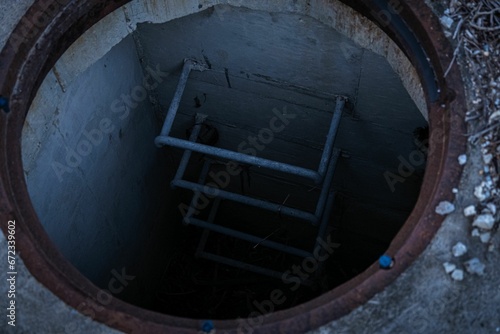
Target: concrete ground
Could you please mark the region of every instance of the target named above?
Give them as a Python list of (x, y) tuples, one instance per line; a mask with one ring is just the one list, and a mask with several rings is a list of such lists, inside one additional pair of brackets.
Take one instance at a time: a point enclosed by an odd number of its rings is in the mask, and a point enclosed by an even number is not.
[[(489, 244), (482, 243), (479, 238), (471, 236), (472, 226), (472, 219), (464, 216), (463, 209), (472, 204), (478, 204), (478, 200), (474, 195), (474, 188), (482, 182), (483, 157), (479, 145), (470, 145), (467, 152), (468, 160), (454, 203), (456, 209), (446, 219), (430, 245), (410, 269), (398, 278), (396, 282), (367, 303), (350, 314), (310, 333), (500, 333), (500, 233), (494, 234)], [(116, 331), (90, 320), (67, 306), (31, 276), (19, 257), (17, 261), (18, 274), (17, 289), (17, 319), (15, 329), (8, 325), (4, 315), (0, 324), (0, 333), (112, 333)], [(0, 46), (3, 46), (8, 35), (19, 18), (33, 0), (19, 0), (13, 5), (9, 0), (0, 0)], [(464, 262), (477, 257), (485, 266), (484, 275), (470, 274), (464, 267)], [(464, 270), (464, 277), (462, 281), (453, 280), (443, 267), (444, 262), (449, 262)], [(453, 257), (452, 248), (457, 242), (461, 242), (467, 246), (468, 252), (459, 257)], [(0, 234), (0, 258), (7, 258), (7, 245), (4, 236)], [(5, 295), (8, 289), (3, 269), (0, 280), (0, 294)], [(1, 309), (5, 310), (6, 306), (2, 301)], [(465, 66), (464, 75), (469, 75)]]

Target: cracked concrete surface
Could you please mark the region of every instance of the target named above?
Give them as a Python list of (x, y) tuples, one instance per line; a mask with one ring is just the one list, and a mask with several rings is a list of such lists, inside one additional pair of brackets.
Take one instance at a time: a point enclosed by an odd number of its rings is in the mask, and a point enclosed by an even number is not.
[[(429, 246), (416, 262), (390, 286), (365, 304), (344, 317), (310, 333), (496, 333), (500, 332), (500, 244), (500, 236), (497, 232), (490, 241), (494, 246), (493, 251), (489, 251), (487, 246), (471, 236), (471, 218), (465, 218), (462, 212), (466, 206), (478, 203), (473, 194), (474, 187), (481, 182), (482, 154), (478, 146), (469, 145), (467, 154), (469, 158), (454, 202), (456, 210), (446, 218), (442, 226)], [(7, 325), (4, 315), (0, 325), (0, 333), (114, 333), (117, 332), (80, 314), (66, 305), (34, 279), (23, 264), (21, 259), (17, 257), (18, 276), (17, 287), (17, 326), (13, 328)], [(29, 6), (32, 0), (20, 0), (14, 5), (6, 0), (1, 0), (0, 5), (2, 26), (0, 32), (0, 45), (3, 46), (8, 35), (20, 17)], [(487, 266), (483, 276), (473, 275), (465, 272), (464, 281), (455, 281), (444, 271), (443, 262), (450, 262), (463, 269), (463, 262), (476, 257)], [(458, 258), (452, 257), (451, 248), (458, 242), (463, 242), (468, 248), (468, 253)], [(5, 295), (8, 288), (5, 277), (6, 273), (3, 269), (0, 279), (0, 294)], [(7, 255), (6, 241), (3, 234), (0, 238), (0, 257), (5, 259)], [(5, 301), (2, 297), (1, 309), (5, 310)]]

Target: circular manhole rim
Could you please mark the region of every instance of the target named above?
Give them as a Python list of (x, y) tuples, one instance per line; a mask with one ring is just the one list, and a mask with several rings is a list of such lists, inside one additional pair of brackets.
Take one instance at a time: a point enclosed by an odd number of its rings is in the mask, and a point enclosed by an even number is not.
[[(82, 34), (96, 22), (130, 0), (101, 1), (97, 0), (36, 0), (12, 33), (0, 55), (0, 94), (10, 100), (10, 113), (0, 112), (0, 123), (2, 127), (0, 146), (0, 210), (1, 228), (6, 234), (8, 220), (16, 220), (16, 247), (31, 274), (63, 301), (86, 316), (122, 331), (193, 333), (200, 329), (200, 320), (175, 317), (146, 310), (115, 299), (99, 300), (99, 289), (78, 272), (57, 250), (44, 230), (32, 206), (23, 174), (21, 151), (22, 128), (32, 100), (45, 76), (63, 52)], [(422, 81), (429, 109), (430, 145), (426, 173), (417, 204), (387, 252), (397, 260), (392, 270), (380, 270), (375, 263), (355, 278), (315, 299), (297, 307), (273, 313), (259, 319), (262, 323), (253, 332), (275, 332), (298, 333), (319, 327), (350, 312), (386, 287), (408, 268), (427, 246), (444, 219), (433, 210), (441, 200), (453, 200), (452, 188), (458, 184), (462, 170), (457, 161), (458, 155), (465, 151), (466, 144), (464, 119), (465, 103), (462, 80), (457, 66), (452, 67), (445, 80), (443, 74), (450, 62), (453, 51), (442, 31), (438, 19), (424, 1), (396, 1), (400, 10), (397, 14), (375, 4), (387, 2), (362, 0), (354, 1), (340, 0), (377, 23), (404, 51), (416, 68)], [(426, 56), (426, 61), (415, 56), (415, 46), (395, 20), (377, 21), (377, 15), (385, 11), (386, 17), (398, 17), (417, 39)], [(217, 329), (235, 333), (238, 327), (245, 328), (241, 320), (214, 321)], [(436, 76), (437, 99), (431, 100), (433, 82), (428, 82), (430, 67)], [(331, 6), (328, 0), (320, 0), (324, 6)], [(30, 28), (26, 22), (36, 23)]]

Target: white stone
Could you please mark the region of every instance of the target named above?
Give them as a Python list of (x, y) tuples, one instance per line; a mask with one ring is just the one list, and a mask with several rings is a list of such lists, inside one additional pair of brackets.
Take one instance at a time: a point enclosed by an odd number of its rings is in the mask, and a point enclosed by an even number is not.
[(455, 195), (456, 194), (460, 191), (456, 188), (453, 188), (452, 191)]
[(467, 207), (464, 210), (464, 215), (467, 217), (473, 216), (477, 213), (474, 205), (471, 205)]
[(480, 235), (480, 233), (478, 229), (476, 228), (474, 228), (471, 233), (471, 236), (474, 237), (479, 237)]
[(485, 232), (480, 235), (480, 239), (482, 243), (488, 243), (490, 241), (491, 237), (491, 233), (489, 232)]
[(435, 212), (441, 215), (445, 215), (451, 213), (455, 210), (455, 206), (451, 203), (447, 201), (441, 201), (437, 207), (436, 206)]
[(450, 29), (452, 26), (454, 21), (453, 20), (451, 17), (445, 15), (440, 18), (440, 20), (441, 24), (447, 28)]
[(473, 226), (474, 226), (478, 227), (484, 230), (490, 230), (493, 228), (494, 222), (494, 218), (492, 214), (481, 214), (474, 219)]
[(487, 207), (493, 215), (495, 215), (497, 211), (497, 209), (496, 205), (492, 203), (488, 203), (487, 206)]
[(467, 252), (467, 248), (463, 243), (459, 242), (454, 246), (452, 248), (452, 252), (453, 256), (458, 257), (463, 255)]
[(478, 258), (474, 258), (470, 260), (465, 262), (464, 264), (466, 268), (467, 272), (472, 273), (470, 274), (484, 275), (485, 266)]
[(456, 269), (456, 265), (453, 264), (448, 262), (444, 262), (446, 263), (443, 263), (443, 266), (446, 273), (449, 274), (455, 270)]
[(493, 252), (495, 250), (495, 246), (492, 244), (491, 243), (488, 247), (488, 251), (491, 252)]
[(463, 154), (459, 156), (458, 159), (459, 164), (462, 165), (466, 164), (467, 160), (467, 155)]
[(487, 155), (483, 155), (483, 159), (484, 163), (488, 165), (489, 164), (490, 164), (493, 158), (493, 155), (491, 154), (485, 154)]
[(452, 279), (454, 279), (456, 281), (462, 281), (464, 277), (464, 273), (463, 270), (457, 269), (453, 271), (451, 275)]
[(474, 195), (481, 201), (483, 201), (488, 197), (484, 191), (484, 183), (482, 183), (482, 184), (476, 187), (475, 186)]

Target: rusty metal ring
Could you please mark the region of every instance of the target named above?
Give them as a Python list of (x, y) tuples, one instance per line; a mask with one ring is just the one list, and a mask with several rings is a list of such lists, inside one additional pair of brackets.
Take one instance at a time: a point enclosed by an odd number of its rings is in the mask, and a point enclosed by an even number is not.
[[(380, 270), (376, 262), (359, 276), (303, 305), (268, 315), (254, 332), (301, 333), (321, 326), (350, 312), (392, 283), (424, 250), (444, 219), (433, 211), (441, 200), (452, 200), (452, 188), (457, 185), (461, 174), (456, 158), (465, 148), (465, 101), (462, 81), (458, 68), (454, 65), (445, 80), (443, 74), (450, 63), (453, 52), (441, 29), (439, 20), (422, 0), (400, 0), (401, 10), (396, 21), (380, 26), (405, 52), (416, 68), (423, 83), (429, 107), (430, 143), (427, 170), (417, 204), (402, 229), (394, 239), (387, 253), (399, 260), (391, 270)], [(22, 22), (15, 28), (0, 55), (0, 94), (9, 99), (11, 113), (0, 112), (1, 139), (0, 144), (0, 222), (2, 230), (6, 233), (8, 220), (16, 220), (19, 252), (25, 264), (33, 276), (67, 304), (83, 313), (82, 305), (96, 309), (102, 308), (97, 299), (99, 290), (84, 277), (58, 252), (41, 225), (31, 203), (23, 173), (21, 154), (21, 132), (30, 104), (46, 74), (66, 49), (91, 26), (129, 0), (36, 0), (22, 20), (38, 23), (28, 31)], [(126, 332), (165, 333), (196, 333), (201, 325), (198, 320), (175, 317), (148, 311), (113, 298), (101, 311), (90, 315), (97, 321)], [(387, 7), (387, 0), (341, 0), (376, 23), (376, 13)], [(217, 330), (235, 333), (241, 324), (238, 320), (214, 321)], [(425, 61), (416, 55), (421, 51), (425, 56)], [(41, 12), (46, 13), (43, 21), (37, 15)], [(332, 4), (327, 0), (322, 0), (325, 7)]]

